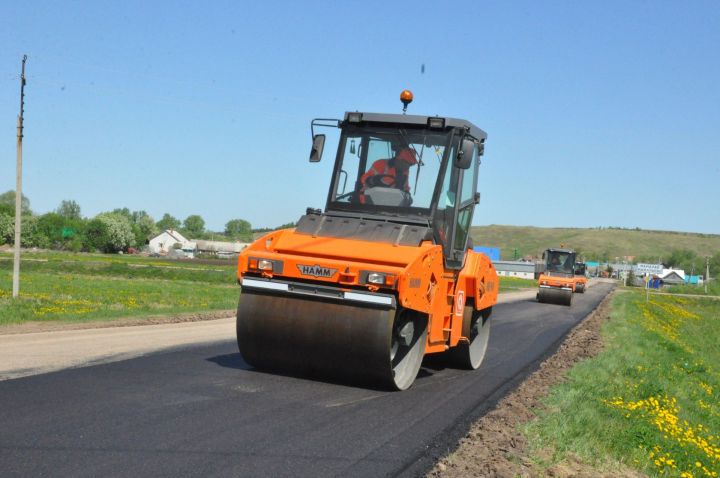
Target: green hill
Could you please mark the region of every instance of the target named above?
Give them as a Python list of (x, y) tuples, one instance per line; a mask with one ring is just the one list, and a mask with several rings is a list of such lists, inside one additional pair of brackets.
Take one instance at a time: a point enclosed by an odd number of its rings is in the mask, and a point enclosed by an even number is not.
[(713, 255), (720, 252), (720, 235), (663, 231), (641, 230), (637, 229), (601, 228), (584, 229), (578, 228), (546, 228), (523, 226), (490, 225), (472, 227), (471, 234), (475, 246), (500, 247), (502, 260), (514, 259), (514, 249), (517, 249), (519, 257), (539, 257), (544, 249), (551, 247), (558, 247), (562, 244), (577, 251), (588, 260), (615, 260), (615, 258), (634, 257), (635, 261), (650, 261), (655, 262), (659, 259), (667, 259), (673, 251), (682, 250), (692, 251), (701, 258)]

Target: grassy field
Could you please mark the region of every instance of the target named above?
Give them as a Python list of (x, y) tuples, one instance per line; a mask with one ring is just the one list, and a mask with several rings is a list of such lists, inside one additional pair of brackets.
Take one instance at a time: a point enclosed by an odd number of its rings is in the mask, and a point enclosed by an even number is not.
[(614, 298), (612, 319), (602, 330), (607, 347), (600, 355), (573, 367), (566, 382), (556, 387), (545, 401), (547, 408), (526, 430), (537, 461), (545, 467), (562, 460), (572, 453), (586, 463), (611, 471), (619, 463), (654, 476), (717, 477), (720, 472), (720, 389), (720, 300), (692, 299), (668, 296), (652, 296), (648, 304), (640, 291), (620, 293)]
[(682, 294), (701, 295), (709, 295), (720, 296), (720, 282), (717, 280), (712, 280), (708, 283), (707, 292), (706, 294), (704, 286), (690, 285), (675, 286), (667, 288), (666, 292)]
[(508, 292), (526, 289), (530, 288), (531, 289), (537, 287), (537, 281), (533, 279), (525, 279), (521, 278), (500, 276), (499, 278), (500, 282), (499, 291), (502, 292)]
[[(0, 325), (34, 321), (86, 321), (105, 320), (122, 317), (140, 317), (234, 309), (237, 305), (239, 289), (236, 283), (236, 266), (234, 261), (211, 261), (205, 264), (191, 261), (174, 261), (136, 256), (44, 252), (24, 254), (21, 267), (21, 292), (19, 302), (11, 299), (12, 281), (12, 255), (5, 253), (0, 255)], [(535, 281), (503, 277), (500, 281), (500, 292), (536, 287)]]
[(236, 308), (239, 291), (235, 278), (236, 269), (234, 263), (203, 264), (184, 262), (174, 262), (135, 256), (117, 256), (93, 254), (44, 253), (24, 255), (21, 269), (21, 292), (19, 301), (12, 300), (12, 260), (8, 254), (0, 254), (0, 325), (32, 321), (86, 321), (111, 319), (121, 317), (140, 317), (231, 309)]
[(520, 256), (530, 255), (538, 258), (547, 247), (559, 247), (561, 243), (585, 254), (594, 253), (606, 257), (613, 261), (615, 257), (632, 256), (648, 256), (656, 258), (667, 257), (673, 249), (690, 249), (702, 257), (720, 251), (720, 235), (655, 231), (610, 229), (548, 228), (493, 225), (471, 228), (471, 235), (476, 246), (500, 247), (502, 259), (511, 260), (516, 247)]

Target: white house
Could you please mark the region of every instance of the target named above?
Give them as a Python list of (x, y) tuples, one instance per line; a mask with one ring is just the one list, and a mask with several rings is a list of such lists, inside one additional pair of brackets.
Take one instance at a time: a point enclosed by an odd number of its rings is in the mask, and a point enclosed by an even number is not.
[(157, 236), (149, 240), (149, 252), (164, 255), (176, 249), (176, 244), (180, 244), (180, 249), (191, 254), (190, 257), (196, 248), (196, 243), (189, 241), (177, 231), (173, 230), (165, 230)]
[(675, 285), (679, 284), (681, 285), (685, 283), (685, 274), (684, 270), (678, 269), (671, 269), (664, 269), (662, 274), (659, 276), (662, 280), (664, 284), (669, 285)]

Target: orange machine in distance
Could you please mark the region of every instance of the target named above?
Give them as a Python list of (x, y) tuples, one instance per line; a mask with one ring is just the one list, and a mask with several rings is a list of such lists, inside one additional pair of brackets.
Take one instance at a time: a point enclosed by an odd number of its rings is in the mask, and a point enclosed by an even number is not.
[(542, 254), (545, 261), (545, 270), (538, 279), (538, 286), (537, 301), (544, 303), (551, 303), (570, 306), (572, 302), (572, 297), (576, 287), (575, 268), (575, 263), (576, 253), (568, 249), (559, 249), (549, 248)]

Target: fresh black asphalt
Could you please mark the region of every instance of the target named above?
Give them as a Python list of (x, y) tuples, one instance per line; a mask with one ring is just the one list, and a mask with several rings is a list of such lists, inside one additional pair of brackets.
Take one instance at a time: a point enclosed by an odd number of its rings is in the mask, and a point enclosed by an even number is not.
[(0, 477), (56, 476), (61, 477), (237, 477), (414, 476), (424, 473), (438, 457), (449, 450), (473, 420), (482, 415), (556, 349), (564, 335), (598, 305), (612, 286), (600, 283), (583, 294), (576, 295), (572, 307), (542, 304), (530, 300), (498, 305), (493, 312), (489, 352), (481, 369), (471, 372), (447, 368), (437, 361), (426, 361), (414, 386), (405, 392), (389, 392), (257, 372), (242, 362), (233, 336), (218, 344), (177, 349), (130, 360), (69, 370), (0, 382)]

